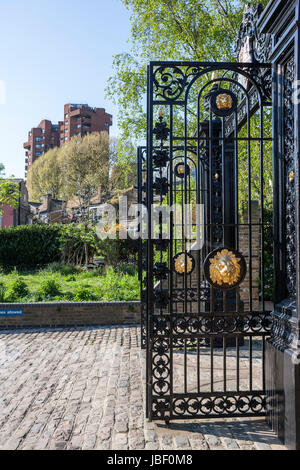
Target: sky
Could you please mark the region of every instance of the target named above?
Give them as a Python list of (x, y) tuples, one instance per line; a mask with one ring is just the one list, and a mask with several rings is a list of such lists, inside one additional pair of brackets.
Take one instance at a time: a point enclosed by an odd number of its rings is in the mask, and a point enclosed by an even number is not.
[(39, 124), (42, 119), (48, 119), (55, 123), (63, 119), (63, 106), (67, 103), (87, 103), (94, 107), (103, 107), (114, 116), (111, 135), (117, 136), (118, 132), (116, 121), (117, 109), (105, 96), (105, 88), (107, 80), (112, 73), (112, 63), (114, 55), (128, 50), (128, 40), (130, 36), (130, 28), (129, 13), (119, 0), (0, 0), (0, 163), (5, 164), (6, 174), (23, 178), (25, 170), (25, 151), (22, 144), (27, 141), (28, 131)]

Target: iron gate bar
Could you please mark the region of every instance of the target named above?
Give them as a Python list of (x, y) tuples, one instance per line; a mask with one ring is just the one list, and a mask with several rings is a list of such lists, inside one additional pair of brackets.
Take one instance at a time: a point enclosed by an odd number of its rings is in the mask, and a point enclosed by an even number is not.
[[(138, 276), (140, 284), (141, 313), (141, 349), (146, 349), (147, 333), (146, 323), (147, 319), (147, 303), (144, 298), (144, 291), (145, 287), (144, 284), (146, 280), (144, 275), (146, 266), (144, 266), (146, 259), (144, 249), (147, 248), (147, 241), (143, 241), (142, 237), (139, 238), (138, 263)], [(138, 187), (137, 185), (138, 195), (137, 199), (140, 208), (143, 205), (146, 209), (147, 205), (143, 195), (144, 193), (144, 186), (146, 183), (145, 179), (146, 171), (145, 167), (146, 157), (146, 147), (140, 146), (137, 150), (137, 173)], [(139, 224), (138, 229), (141, 233), (141, 227)]]

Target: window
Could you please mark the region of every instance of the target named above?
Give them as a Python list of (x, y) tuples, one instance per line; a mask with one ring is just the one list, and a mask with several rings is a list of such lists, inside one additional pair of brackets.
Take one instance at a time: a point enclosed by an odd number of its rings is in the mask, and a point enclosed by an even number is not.
[(68, 129), (64, 129), (66, 130), (63, 132), (68, 133)]
[(36, 156), (38, 157), (41, 156), (41, 152), (36, 152)]
[(45, 129), (42, 129), (42, 134), (45, 134)]
[(68, 137), (65, 137), (65, 141), (68, 141)]
[(40, 144), (36, 144), (36, 149), (40, 149), (41, 147), (41, 145)]
[(77, 127), (78, 129), (81, 128), (81, 124), (78, 124)]
[(68, 125), (68, 120), (66, 120), (65, 123), (65, 125)]
[(70, 116), (69, 115), (67, 112), (65, 115), (65, 119), (66, 119)]

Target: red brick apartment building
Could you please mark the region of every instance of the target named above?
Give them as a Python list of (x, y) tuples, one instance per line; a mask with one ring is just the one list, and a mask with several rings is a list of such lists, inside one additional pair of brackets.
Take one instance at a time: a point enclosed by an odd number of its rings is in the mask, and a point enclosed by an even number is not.
[(109, 129), (112, 124), (112, 115), (106, 113), (104, 108), (93, 108), (86, 104), (66, 104), (64, 107), (64, 121), (61, 121), (57, 124), (53, 124), (48, 120), (43, 120), (37, 128), (29, 130), (28, 141), (23, 145), (26, 150), (25, 159), (25, 174), (38, 157), (52, 148), (61, 146), (68, 142), (72, 137), (77, 135), (82, 137), (89, 133), (96, 132), (105, 131), (109, 134)]
[(50, 149), (59, 146), (59, 127), (61, 123), (55, 124), (48, 120), (43, 120), (37, 127), (30, 130), (28, 134), (28, 141), (23, 145), (26, 150), (25, 157), (25, 172), (27, 173), (28, 169), (34, 162), (37, 158)]
[(82, 137), (89, 133), (96, 132), (105, 131), (109, 133), (109, 129), (112, 124), (112, 115), (106, 113), (104, 108), (93, 108), (86, 104), (66, 104), (64, 107), (64, 122), (60, 124), (60, 145), (63, 145), (71, 139), (75, 135)]

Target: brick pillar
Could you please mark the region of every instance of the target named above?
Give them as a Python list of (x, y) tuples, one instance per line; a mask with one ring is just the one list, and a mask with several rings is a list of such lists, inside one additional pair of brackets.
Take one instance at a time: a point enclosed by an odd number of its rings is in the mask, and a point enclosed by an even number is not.
[[(260, 310), (260, 305), (259, 295), (260, 289), (259, 285), (260, 273), (260, 254), (261, 250), (260, 243), (260, 229), (258, 224), (260, 223), (260, 210), (258, 201), (252, 201), (251, 204), (252, 228), (251, 226), (252, 241), (251, 246), (252, 250), (252, 254), (251, 258), (252, 262), (252, 292), (253, 310)], [(247, 225), (248, 221), (248, 209), (244, 211), (239, 223), (242, 224), (239, 228), (239, 250), (246, 260), (247, 264), (247, 273), (245, 279), (240, 287), (240, 298), (244, 305), (244, 310), (247, 311), (250, 307), (249, 303), (250, 287), (249, 281), (250, 275), (250, 270), (249, 257), (250, 253), (249, 236), (249, 229)]]

